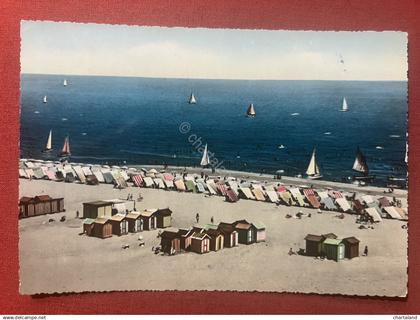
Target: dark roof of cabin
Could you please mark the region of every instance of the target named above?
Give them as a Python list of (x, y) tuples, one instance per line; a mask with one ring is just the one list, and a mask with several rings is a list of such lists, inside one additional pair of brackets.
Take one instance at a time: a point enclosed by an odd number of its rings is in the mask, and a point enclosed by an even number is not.
[(164, 208), (162, 209), (158, 209), (156, 213), (157, 215), (164, 216), (169, 216), (173, 213), (172, 212), (169, 208)]
[(83, 205), (94, 206), (98, 207), (112, 205), (112, 202), (108, 201), (97, 200), (99, 201), (95, 201), (87, 202), (83, 203)]
[(48, 195), (38, 195), (40, 196), (35, 196), (34, 199), (38, 201), (49, 201), (53, 199)]
[(322, 234), (322, 237), (325, 239), (329, 239), (327, 238), (332, 239), (337, 239), (337, 235), (336, 235), (333, 233), (328, 233), (326, 234)]
[(33, 198), (31, 197), (24, 197), (26, 196), (20, 198), (20, 203), (27, 203), (33, 201)]
[(324, 238), (323, 237), (318, 235), (309, 234), (303, 239), (310, 241), (320, 242), (323, 241)]
[(353, 236), (352, 237), (348, 237), (343, 239), (342, 241), (347, 242), (351, 244), (356, 244), (360, 242), (358, 239)]

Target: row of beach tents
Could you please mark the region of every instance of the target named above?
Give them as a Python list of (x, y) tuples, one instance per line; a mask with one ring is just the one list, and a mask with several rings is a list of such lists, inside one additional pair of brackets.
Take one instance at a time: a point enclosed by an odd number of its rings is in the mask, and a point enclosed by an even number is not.
[(384, 218), (408, 220), (408, 210), (397, 205), (393, 198), (384, 196), (378, 197), (369, 195), (349, 193), (332, 190), (316, 190), (307, 186), (286, 186), (281, 183), (239, 180), (233, 177), (205, 177), (195, 174), (189, 174), (171, 173), (154, 169), (148, 170), (115, 166), (79, 164), (73, 163), (65, 164), (49, 161), (21, 161), (19, 172), (21, 178), (47, 179), (57, 181), (76, 182), (90, 184), (108, 183), (120, 188), (128, 188), (128, 182), (132, 182), (134, 186), (142, 188), (153, 188), (183, 192), (189, 192), (223, 196), (229, 202), (236, 202), (242, 199), (262, 201), (291, 206), (306, 207), (325, 210), (367, 215), (372, 222), (379, 222)]

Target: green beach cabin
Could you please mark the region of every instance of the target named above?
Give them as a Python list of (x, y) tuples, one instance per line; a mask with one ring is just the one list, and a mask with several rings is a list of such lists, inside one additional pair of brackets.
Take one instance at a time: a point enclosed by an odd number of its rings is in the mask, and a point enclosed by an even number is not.
[(323, 245), (325, 253), (327, 259), (338, 261), (343, 260), (345, 256), (345, 246), (343, 242), (342, 244), (342, 240), (338, 239), (337, 239), (328, 238), (324, 240)]

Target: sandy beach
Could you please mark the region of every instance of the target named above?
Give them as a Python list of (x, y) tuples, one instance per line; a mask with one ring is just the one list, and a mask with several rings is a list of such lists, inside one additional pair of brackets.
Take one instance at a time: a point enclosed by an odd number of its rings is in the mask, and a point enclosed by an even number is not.
[[(407, 292), (407, 231), (401, 228), (405, 221), (387, 220), (375, 225), (374, 229), (359, 229), (354, 216), (347, 214), (343, 220), (335, 218), (336, 212), (318, 214), (314, 209), (304, 208), (303, 212), (312, 214), (312, 218), (294, 219), (285, 219), (287, 213), (295, 214), (299, 208), (274, 205), (270, 203), (247, 200), (241, 200), (237, 203), (228, 203), (221, 197), (206, 197), (202, 194), (183, 193), (153, 189), (142, 189), (131, 187), (124, 190), (116, 190), (110, 185), (87, 186), (82, 184), (20, 179), (20, 195), (48, 194), (53, 197), (64, 196), (66, 212), (19, 220), (20, 248), (20, 290), (21, 294), (123, 290), (227, 290), (291, 292), (383, 296), (405, 296)], [(189, 227), (195, 223), (195, 213), (200, 213), (200, 224), (210, 223), (210, 217), (214, 217), (215, 223), (243, 219), (264, 223), (267, 228), (267, 242), (245, 245), (206, 254), (184, 253), (174, 256), (162, 256), (153, 254), (151, 248), (159, 244), (157, 230), (106, 239), (99, 239), (82, 235), (82, 219), (76, 219), (76, 210), (82, 211), (82, 202), (101, 199), (126, 198), (128, 193), (133, 193), (136, 198), (140, 190), (145, 200), (136, 204), (138, 209), (170, 207), (173, 212), (173, 227)], [(354, 236), (360, 239), (361, 252), (365, 245), (369, 245), (369, 256), (336, 262), (295, 255), (289, 256), (288, 251), (291, 246), (295, 251), (305, 246), (304, 236), (308, 233), (321, 234), (331, 232), (337, 234), (339, 238)], [(145, 239), (145, 247), (138, 246), (140, 234)], [(124, 250), (120, 247), (124, 244), (129, 244), (131, 248)], [(64, 215), (68, 218), (64, 223), (58, 220)], [(48, 223), (48, 218), (54, 218), (54, 222)]]

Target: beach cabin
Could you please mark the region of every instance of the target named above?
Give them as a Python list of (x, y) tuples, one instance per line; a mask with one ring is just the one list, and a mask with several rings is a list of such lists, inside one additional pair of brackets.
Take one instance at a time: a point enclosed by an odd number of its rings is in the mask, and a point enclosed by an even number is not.
[(152, 230), (157, 228), (157, 217), (156, 215), (157, 209), (147, 209), (140, 213), (143, 224), (143, 230)]
[(246, 199), (255, 200), (255, 198), (253, 194), (249, 188), (245, 187), (242, 187), (238, 189), (239, 194), (239, 198)]
[(186, 187), (183, 180), (179, 179), (174, 181), (175, 186), (178, 191), (186, 191)]
[(94, 219), (86, 218), (83, 222), (83, 233), (87, 235), (87, 236), (91, 236), (93, 231), (94, 225), (95, 220)]
[(156, 219), (157, 227), (158, 228), (166, 228), (171, 226), (172, 216), (171, 218), (172, 212), (169, 208), (165, 208), (163, 209), (158, 209), (156, 213), (157, 221)]
[(306, 242), (306, 246), (305, 253), (307, 256), (311, 256), (316, 257), (321, 255), (322, 245), (324, 239), (322, 236), (310, 234), (306, 234), (308, 235), (304, 238)]
[(266, 241), (266, 226), (262, 223), (252, 223), (256, 230), (256, 242), (262, 242)]
[(218, 229), (223, 235), (224, 237), (224, 247), (228, 247), (229, 248), (234, 247), (238, 245), (238, 233), (233, 225), (234, 224), (224, 223), (223, 222), (219, 224)]
[(190, 250), (191, 242), (192, 237), (195, 232), (193, 228), (189, 229), (179, 229), (178, 233), (180, 237), (180, 245), (182, 250)]
[(125, 216), (128, 223), (128, 231), (132, 233), (136, 233), (142, 231), (143, 229), (143, 221), (141, 218), (141, 214), (138, 212), (132, 211)]
[(210, 239), (210, 250), (213, 251), (218, 251), (224, 248), (224, 237), (221, 231), (220, 231), (216, 229), (209, 229), (204, 231), (205, 234), (209, 235)]
[(40, 195), (32, 198), (30, 197), (22, 197), (19, 202), (19, 217), (24, 218), (39, 215), (50, 214), (65, 211), (64, 206), (64, 198), (56, 198), (54, 199), (47, 195)]
[(107, 238), (112, 237), (112, 225), (108, 220), (108, 218), (97, 218), (96, 220), (95, 218), (93, 229), (91, 235), (95, 237), (102, 238)]
[(119, 214), (117, 214), (108, 219), (112, 226), (112, 233), (118, 236), (128, 234), (128, 222), (125, 218), (125, 215)]
[(238, 233), (238, 242), (242, 244), (251, 244), (256, 242), (256, 235), (257, 231), (255, 226), (249, 223), (245, 220), (243, 220), (235, 222), (235, 229)]
[(170, 230), (166, 230), (162, 232), (160, 236), (161, 240), (161, 247), (163, 252), (170, 255), (181, 252), (181, 242), (180, 235), (177, 229), (174, 229)]
[(353, 212), (359, 215), (363, 214), (364, 208), (365, 208), (363, 204), (357, 199), (356, 199), (352, 201), (352, 212)]
[(210, 236), (204, 233), (194, 232), (192, 236), (191, 237), (191, 243), (190, 250), (194, 252), (202, 254), (210, 251)]
[(23, 218), (33, 216), (35, 215), (35, 203), (32, 197), (21, 197), (19, 203), (19, 218)]
[(92, 218), (92, 219), (108, 217), (109, 219), (112, 215), (112, 202), (99, 200), (97, 201), (87, 202), (83, 203), (83, 218)]
[(343, 245), (344, 243), (345, 249), (345, 258), (351, 259), (359, 256), (359, 245), (360, 241), (357, 238), (353, 237), (347, 237), (342, 240)]
[(343, 242), (342, 244), (342, 240), (338, 239), (333, 239), (329, 238), (324, 240), (323, 244), (324, 250), (325, 255), (327, 259), (337, 261), (337, 262), (344, 259), (345, 255), (345, 247)]
[(185, 186), (186, 186), (188, 192), (192, 192), (195, 193), (197, 192), (196, 187), (194, 181), (190, 180), (186, 180), (185, 182)]
[(264, 201), (266, 200), (263, 192), (262, 189), (258, 188), (254, 188), (256, 189), (252, 189), (252, 192), (254, 196), (257, 201)]

